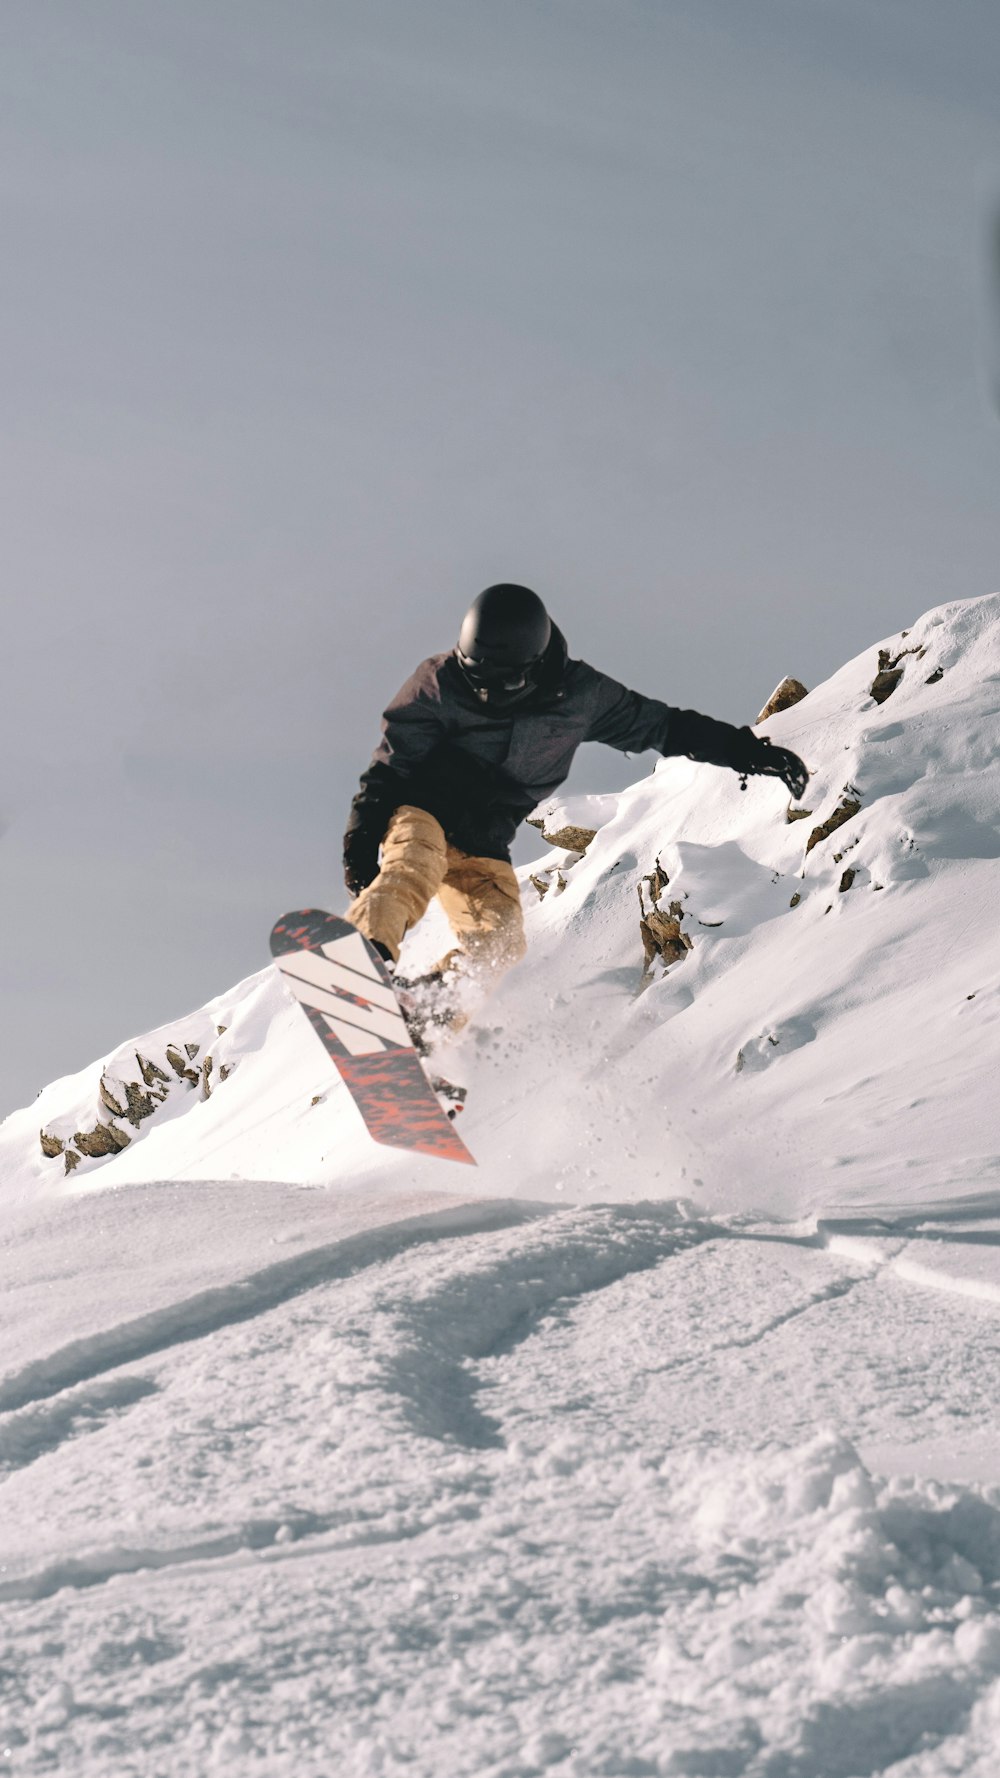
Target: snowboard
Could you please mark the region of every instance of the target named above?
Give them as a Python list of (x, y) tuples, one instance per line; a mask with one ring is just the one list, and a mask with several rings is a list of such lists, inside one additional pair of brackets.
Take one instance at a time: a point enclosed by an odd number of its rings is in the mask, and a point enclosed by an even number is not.
[(347, 921), (316, 908), (286, 913), (273, 927), (270, 939), (271, 955), (351, 1094), (371, 1136), (378, 1143), (465, 1163), (476, 1164), (431, 1087), (402, 1015), (388, 971), (374, 947)]

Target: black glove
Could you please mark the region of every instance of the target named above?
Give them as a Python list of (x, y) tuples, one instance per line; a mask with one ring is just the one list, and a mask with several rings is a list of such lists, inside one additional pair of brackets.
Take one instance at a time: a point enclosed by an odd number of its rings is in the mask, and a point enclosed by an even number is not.
[(354, 898), (375, 879), (379, 869), (379, 838), (369, 830), (360, 826), (349, 830), (345, 835), (343, 849), (344, 881), (350, 895)]
[(760, 737), (761, 743), (767, 751), (762, 763), (755, 768), (758, 774), (776, 776), (784, 783), (793, 799), (800, 800), (804, 794), (809, 781), (810, 774), (802, 759), (789, 749), (772, 745), (766, 737)]
[(744, 778), (750, 775), (766, 775), (778, 777), (783, 781), (793, 798), (797, 800), (803, 796), (809, 780), (809, 772), (802, 760), (790, 750), (772, 745), (766, 736), (757, 736), (747, 725), (739, 729), (730, 751), (730, 766)]

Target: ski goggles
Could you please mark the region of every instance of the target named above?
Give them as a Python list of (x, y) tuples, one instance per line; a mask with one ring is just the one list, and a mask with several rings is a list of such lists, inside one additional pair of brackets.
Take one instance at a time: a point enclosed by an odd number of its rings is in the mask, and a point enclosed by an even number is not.
[(533, 674), (543, 657), (539, 654), (527, 662), (517, 663), (501, 663), (467, 655), (457, 647), (456, 657), (460, 666), (468, 679), (476, 689), (505, 691), (512, 692), (524, 690), (532, 679)]

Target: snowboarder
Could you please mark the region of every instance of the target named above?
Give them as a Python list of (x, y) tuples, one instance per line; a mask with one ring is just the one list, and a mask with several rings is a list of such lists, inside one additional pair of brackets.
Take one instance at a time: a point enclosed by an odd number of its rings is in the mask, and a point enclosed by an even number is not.
[(518, 823), (565, 781), (580, 743), (597, 740), (625, 752), (653, 750), (729, 768), (740, 775), (775, 775), (800, 799), (809, 775), (798, 756), (743, 728), (643, 696), (569, 655), (566, 643), (537, 594), (522, 585), (497, 584), (480, 593), (467, 611), (454, 650), (425, 659), (395, 697), (384, 714), (382, 738), (353, 801), (344, 842), (345, 882), (353, 899), (345, 917), (394, 965), (403, 939), (437, 894), (457, 940), (457, 947), (434, 968), (438, 977), (456, 966), (487, 982), (523, 956), (525, 943), (518, 885), (509, 856)]

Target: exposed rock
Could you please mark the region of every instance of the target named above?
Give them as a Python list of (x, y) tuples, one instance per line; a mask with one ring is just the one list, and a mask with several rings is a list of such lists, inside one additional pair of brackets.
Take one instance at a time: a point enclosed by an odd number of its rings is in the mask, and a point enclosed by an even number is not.
[(146, 1087), (152, 1087), (156, 1081), (169, 1084), (169, 1076), (154, 1063), (144, 1058), (137, 1051), (136, 1061)]
[(567, 879), (562, 870), (556, 867), (539, 874), (533, 874), (529, 879), (542, 899), (550, 888), (555, 896), (562, 893), (567, 886)]
[(73, 1171), (80, 1162), (81, 1156), (71, 1148), (66, 1148), (64, 1155), (64, 1170), (66, 1175)]
[(903, 676), (904, 669), (900, 664), (906, 656), (914, 655), (920, 659), (926, 652), (925, 648), (916, 646), (909, 649), (903, 649), (893, 657), (888, 649), (880, 649), (878, 653), (878, 670), (868, 692), (879, 706), (894, 692)]
[(794, 892), (789, 903), (790, 908), (794, 908), (800, 904), (802, 897), (800, 892)]
[(87, 1132), (76, 1131), (73, 1140), (79, 1152), (91, 1158), (97, 1158), (119, 1152), (130, 1144), (131, 1139), (127, 1133), (111, 1123), (105, 1124), (98, 1122), (94, 1130)]
[(222, 1064), (219, 1071), (219, 1079), (221, 1083), (226, 1080), (232, 1072), (235, 1065)]
[(653, 908), (639, 920), (644, 952), (644, 970), (648, 971), (656, 957), (660, 956), (666, 964), (682, 960), (692, 947), (692, 939), (682, 932), (679, 918), (665, 914), (659, 909)]
[(196, 1043), (185, 1042), (185, 1050), (189, 1060), (194, 1060), (198, 1055), (200, 1051), (200, 1045)]
[(802, 819), (811, 818), (813, 811), (803, 808), (799, 808), (789, 805), (786, 814), (786, 820), (789, 824)]
[(903, 676), (903, 668), (887, 668), (877, 673), (869, 689), (870, 694), (876, 703), (881, 705), (894, 692)]
[(198, 1086), (200, 1081), (200, 1073), (186, 1064), (185, 1060), (175, 1045), (168, 1044), (165, 1051), (166, 1059), (178, 1078), (186, 1081), (193, 1086)]
[[(539, 830), (549, 845), (567, 854), (560, 862), (561, 868), (553, 865), (539, 869), (528, 878), (541, 899), (551, 889), (558, 894), (567, 886), (562, 871), (579, 862), (598, 830), (567, 819), (566, 809), (553, 805), (549, 809), (537, 810), (526, 818), (528, 824)], [(588, 802), (601, 802), (600, 798), (589, 798)]]
[(216, 1029), (219, 1036), (223, 1035), (227, 1031), (228, 1027), (224, 1025), (217, 1025)]
[(99, 1086), (99, 1096), (105, 1108), (115, 1116), (122, 1117), (126, 1115), (126, 1107), (115, 1097), (107, 1083), (106, 1077), (102, 1074)]
[(138, 1128), (142, 1119), (151, 1116), (165, 1097), (166, 1093), (144, 1092), (138, 1082), (115, 1082), (113, 1092), (106, 1076), (101, 1076), (99, 1095), (103, 1105), (114, 1117), (125, 1118), (134, 1128)]
[(43, 1154), (48, 1158), (55, 1158), (64, 1152), (65, 1144), (59, 1137), (43, 1129), (40, 1132), (40, 1143)]
[(755, 720), (755, 727), (772, 716), (796, 704), (808, 695), (808, 688), (794, 677), (785, 677), (774, 690)]
[(536, 828), (551, 847), (583, 855), (598, 831), (573, 822), (565, 822), (559, 827), (547, 824), (558, 819), (561, 810), (552, 809), (547, 812), (535, 812), (527, 818), (527, 824)]
[(669, 877), (657, 858), (654, 866), (654, 870), (643, 878), (639, 887), (640, 905), (643, 906), (643, 886), (648, 887), (651, 900), (654, 905), (657, 903), (662, 892), (669, 884)]
[(944, 677), (944, 668), (939, 666), (925, 679), (925, 684), (930, 685), (937, 683)]
[(540, 830), (547, 843), (554, 848), (576, 853), (582, 856), (598, 831), (574, 825), (568, 825), (553, 831), (546, 829), (543, 818), (528, 822)]
[(158, 1104), (163, 1102), (164, 1095), (147, 1094), (142, 1092), (137, 1082), (129, 1082), (124, 1084), (127, 1103), (124, 1115), (134, 1128), (138, 1128), (143, 1119), (152, 1115)]
[(207, 1054), (203, 1061), (201, 1073), (201, 1082), (203, 1097), (207, 1100), (211, 1094), (210, 1078), (213, 1070), (213, 1059), (211, 1054)]
[(855, 869), (848, 867), (842, 874), (839, 886), (839, 892), (843, 894), (850, 889), (854, 882), (857, 874)]
[[(639, 881), (637, 889), (640, 906), (640, 932), (644, 955), (643, 973), (648, 973), (656, 957), (661, 957), (666, 965), (683, 959), (692, 947), (692, 939), (682, 931), (681, 922), (684, 916), (683, 901), (673, 900), (666, 912), (657, 905), (659, 897), (668, 885), (670, 879), (657, 858), (653, 871)], [(647, 911), (644, 892), (649, 887), (651, 906)]]
[(812, 830), (807, 840), (806, 849), (807, 854), (819, 843), (827, 838), (840, 827), (859, 813), (861, 806), (861, 801), (849, 793), (845, 792), (839, 805), (828, 819)]

